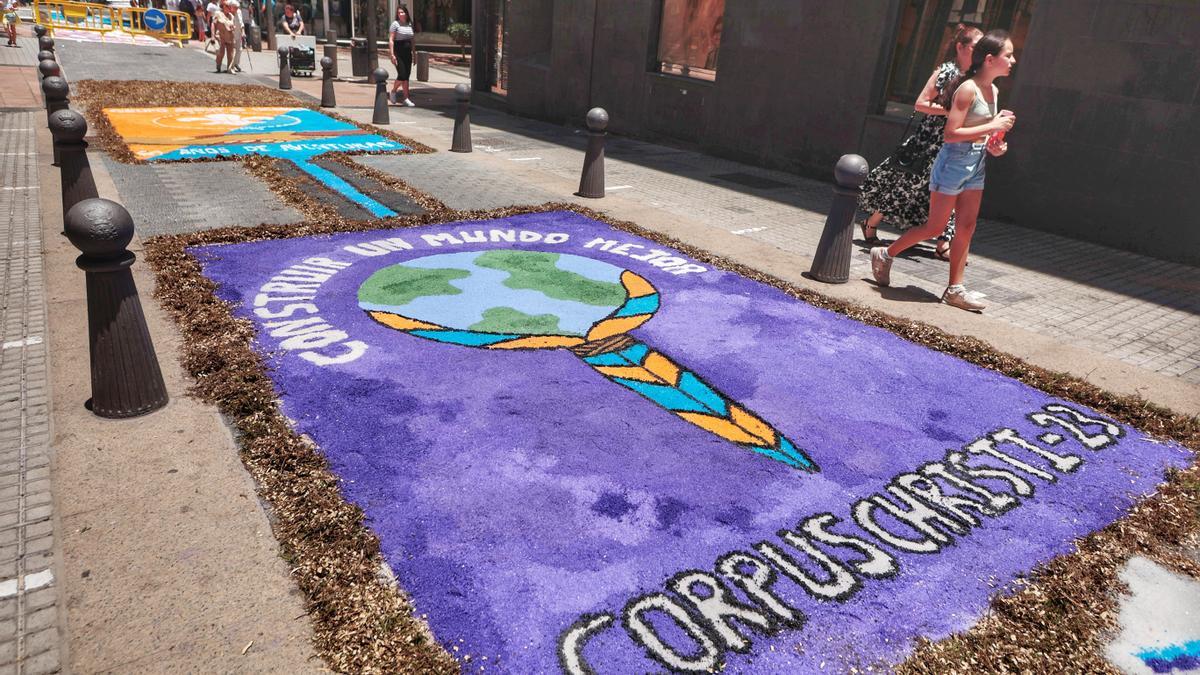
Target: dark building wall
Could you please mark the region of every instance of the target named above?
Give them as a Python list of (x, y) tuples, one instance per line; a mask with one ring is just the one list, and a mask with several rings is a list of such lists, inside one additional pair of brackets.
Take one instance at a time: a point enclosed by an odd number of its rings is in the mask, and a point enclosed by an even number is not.
[[(900, 2), (876, 0), (730, 0), (726, 5), (717, 80), (713, 83), (654, 72), (660, 4), (659, 0), (513, 0), (508, 13), (509, 93), (505, 105), (515, 113), (557, 121), (580, 120), (588, 108), (598, 105), (610, 111), (612, 132), (644, 137), (674, 139), (718, 155), (829, 180), (834, 162), (845, 152), (859, 152), (874, 165), (894, 148), (906, 120), (878, 115), (895, 37)], [(1200, 211), (1192, 204), (1200, 179), (1200, 0), (1042, 0), (1036, 4), (1026, 44), (1000, 105), (1015, 110), (1019, 123), (1010, 137), (1010, 155), (990, 162), (983, 215), (1011, 219), (1023, 225), (1193, 264), (1200, 264)]]
[(1019, 117), (1007, 157), (996, 163), (995, 180), (990, 170), (985, 202), (988, 212), (1028, 226), (1192, 264), (1200, 264), (1200, 212), (1195, 201), (1200, 189), (1200, 1), (1164, 0), (1136, 2), (1057, 0), (1037, 4), (1013, 93), (1011, 107)]

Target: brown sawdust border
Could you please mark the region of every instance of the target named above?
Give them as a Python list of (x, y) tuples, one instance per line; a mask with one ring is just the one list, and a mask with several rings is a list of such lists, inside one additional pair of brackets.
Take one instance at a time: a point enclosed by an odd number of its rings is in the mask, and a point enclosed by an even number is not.
[[(141, 164), (146, 162), (137, 158), (114, 128), (103, 110), (107, 108), (174, 107), (274, 107), (307, 108), (407, 146), (407, 151), (359, 151), (341, 154), (422, 154), (436, 152), (433, 148), (390, 130), (354, 121), (334, 111), (299, 99), (288, 92), (259, 85), (235, 84), (199, 84), (181, 88), (178, 82), (129, 80), (84, 80), (72, 85), (71, 103), (82, 107), (91, 133), (114, 159), (123, 163)], [(244, 161), (246, 156), (217, 156), (176, 161)]]
[[(185, 336), (184, 364), (197, 381), (194, 394), (221, 407), (241, 434), (244, 460), (276, 518), (276, 536), (309, 603), (317, 651), (341, 671), (427, 673), (452, 672), (459, 664), (433, 641), (427, 625), (415, 616), (402, 591), (375, 578), (382, 559), (377, 538), (364, 524), (362, 511), (345, 501), (317, 446), (294, 433), (281, 413), (264, 361), (250, 346), (256, 331), (249, 321), (234, 318), (231, 306), (215, 297), (215, 284), (203, 276), (199, 262), (185, 251), (187, 247), (417, 226), (561, 210), (572, 211), (683, 252), (697, 260), (776, 287), (794, 297), (1013, 378), (1060, 398), (1086, 405), (1122, 423), (1200, 453), (1200, 419), (1179, 414), (1134, 396), (1113, 394), (1072, 375), (1047, 370), (1000, 351), (978, 338), (951, 335), (939, 328), (822, 295), (664, 235), (574, 204), (558, 203), (477, 211), (452, 211), (429, 196), (427, 214), (366, 221), (343, 219), (277, 174), (265, 160), (257, 170), (273, 190), (307, 216), (302, 224), (220, 228), (195, 233), (154, 237), (145, 243), (147, 258), (157, 275), (156, 295), (176, 320)], [(1182, 550), (1196, 544), (1200, 526), (1200, 463), (1184, 469), (1170, 471), (1157, 492), (1141, 500), (1127, 516), (1076, 541), (1076, 550), (1037, 567), (1007, 588), (998, 589), (985, 616), (970, 629), (936, 642), (920, 640), (911, 656), (896, 669), (903, 673), (1013, 672), (1118, 672), (1103, 657), (1103, 639), (1116, 628), (1118, 570), (1132, 554), (1146, 555), (1181, 573), (1200, 578), (1200, 566)], [(410, 194), (422, 194), (393, 177), (376, 171), (370, 175)], [(849, 671), (878, 670), (881, 666), (850, 666)], [(342, 156), (338, 161), (366, 169)]]

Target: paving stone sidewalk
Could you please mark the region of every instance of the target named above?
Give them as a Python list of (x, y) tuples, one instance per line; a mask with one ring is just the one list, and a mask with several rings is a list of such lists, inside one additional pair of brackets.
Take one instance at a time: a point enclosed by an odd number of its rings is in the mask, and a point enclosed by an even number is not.
[[(1035, 333), (1070, 341), (1144, 369), (1199, 384), (1200, 380), (1200, 268), (1172, 263), (1004, 223), (983, 220), (976, 234), (968, 276), (969, 287), (989, 296), (988, 315)], [(693, 221), (698, 221), (799, 254), (812, 255), (832, 197), (832, 185), (677, 148), (610, 136), (607, 148), (607, 183), (609, 191)], [(489, 208), (513, 204), (578, 199), (566, 192), (558, 194), (519, 179), (520, 171), (501, 172), (472, 158), (482, 154), (510, 161), (513, 169), (540, 171), (577, 185), (586, 134), (580, 130), (516, 117), (475, 106), (472, 113), (475, 156), (447, 153), (453, 109), (427, 106), (449, 97), (432, 95), (465, 80), (465, 69), (439, 67), (431, 84), (412, 83), (417, 108), (392, 108), (390, 128), (424, 141), (445, 138), (434, 155), (363, 159), (460, 208)], [(194, 48), (170, 49), (74, 43), (64, 45), (62, 58), (68, 78), (135, 78), (213, 82), (271, 83), (265, 72), (218, 76), (208, 71), (209, 56)], [(898, 301), (936, 303), (945, 283), (946, 266), (926, 247), (914, 250), (896, 262), (889, 296)], [(267, 200), (246, 205), (246, 219), (270, 223), (279, 202)], [(852, 284), (871, 277), (866, 247), (856, 246), (851, 269)], [(343, 106), (340, 111), (362, 121), (370, 121), (369, 109)], [(139, 183), (114, 175), (123, 196)], [(185, 168), (155, 169), (162, 180)], [(180, 223), (163, 225), (165, 232), (187, 228)], [(253, 56), (255, 65), (267, 59), (264, 52)], [(339, 58), (339, 67), (348, 75), (348, 61)], [(603, 201), (580, 200), (603, 209)], [(302, 87), (318, 83), (293, 79)], [(187, 226), (205, 226), (191, 218)], [(137, 58), (144, 52), (155, 59)]]
[(65, 642), (60, 635), (54, 562), (55, 538), (50, 476), (46, 304), (42, 264), (42, 248), (35, 129), (46, 121), (42, 111), (0, 113), (0, 175), (5, 176), (0, 191), (0, 246), (4, 246), (3, 275), (3, 334), (0, 340), (0, 673), (48, 673), (60, 670), (60, 645)]
[[(1001, 222), (983, 220), (976, 232), (967, 279), (970, 288), (988, 295), (988, 314), (1029, 331), (1070, 341), (1153, 372), (1200, 384), (1200, 268), (1159, 260)], [(680, 149), (611, 136), (605, 151), (608, 193), (634, 199), (665, 211), (807, 256), (814, 253), (832, 197), (832, 185)], [(432, 155), (361, 158), (362, 163), (390, 172), (456, 207), (482, 208), (576, 198), (569, 194), (552, 194), (463, 155), (441, 152)], [(476, 107), (472, 111), (474, 152), (502, 158), (525, 170), (542, 171), (577, 184), (586, 135), (579, 130), (518, 118)], [(947, 264), (933, 257), (932, 245), (911, 251), (895, 263), (889, 295), (899, 301), (936, 303), (946, 282)], [(417, 109), (392, 110), (392, 128), (420, 139), (450, 134), (450, 110)], [(870, 278), (869, 253), (859, 240), (855, 247), (850, 273), (852, 284)], [(604, 200), (578, 200), (601, 209)], [(349, 114), (367, 120), (370, 112), (354, 111)], [(896, 235), (882, 230), (885, 240)]]

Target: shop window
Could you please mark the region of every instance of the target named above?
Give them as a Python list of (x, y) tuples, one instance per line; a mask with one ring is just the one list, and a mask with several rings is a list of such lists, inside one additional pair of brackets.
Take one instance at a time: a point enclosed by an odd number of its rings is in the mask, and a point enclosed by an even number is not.
[(660, 72), (712, 81), (716, 76), (725, 0), (663, 0), (657, 58)]
[[(912, 106), (933, 71), (942, 61), (946, 44), (959, 23), (976, 26), (985, 32), (997, 28), (1009, 31), (1018, 59), (1027, 34), (1031, 14), (1035, 0), (904, 0), (884, 105), (884, 114), (907, 115), (912, 112)], [(996, 82), (1004, 94), (1011, 78), (1002, 78)]]

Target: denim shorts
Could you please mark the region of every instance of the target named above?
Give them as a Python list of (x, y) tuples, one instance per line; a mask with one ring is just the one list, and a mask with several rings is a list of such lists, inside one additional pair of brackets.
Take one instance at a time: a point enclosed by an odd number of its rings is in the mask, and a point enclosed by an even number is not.
[(985, 181), (986, 142), (960, 142), (943, 144), (931, 170), (930, 181), (930, 191), (948, 195), (957, 195), (966, 190), (983, 190)]

